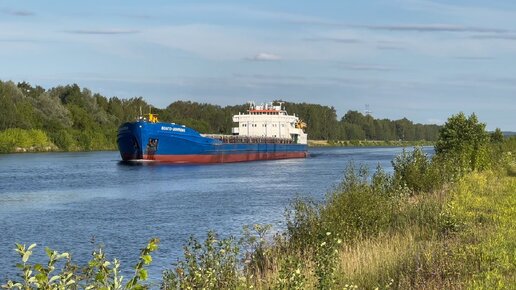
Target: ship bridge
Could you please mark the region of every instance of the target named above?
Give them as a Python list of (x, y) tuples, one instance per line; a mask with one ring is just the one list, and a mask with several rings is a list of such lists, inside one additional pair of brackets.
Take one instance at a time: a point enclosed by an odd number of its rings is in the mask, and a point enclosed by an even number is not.
[(241, 113), (233, 116), (233, 122), (235, 122), (237, 126), (232, 129), (233, 135), (256, 137), (277, 138), (290, 138), (294, 143), (301, 144), (307, 144), (307, 135), (303, 130), (307, 125), (294, 115), (289, 115), (283, 107), (280, 101), (277, 106), (272, 102), (259, 105), (251, 103), (247, 113)]

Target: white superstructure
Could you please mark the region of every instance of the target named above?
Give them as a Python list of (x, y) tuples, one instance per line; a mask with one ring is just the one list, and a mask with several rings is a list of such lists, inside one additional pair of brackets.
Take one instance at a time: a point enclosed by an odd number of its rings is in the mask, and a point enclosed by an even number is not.
[(286, 111), (282, 108), (282, 102), (275, 106), (274, 103), (266, 103), (258, 106), (251, 102), (248, 112), (245, 114), (240, 113), (233, 116), (233, 122), (237, 123), (238, 127), (234, 127), (232, 130), (233, 135), (260, 137), (285, 138), (290, 138), (294, 143), (301, 144), (307, 144), (307, 134), (302, 130), (307, 126), (294, 115), (288, 115)]

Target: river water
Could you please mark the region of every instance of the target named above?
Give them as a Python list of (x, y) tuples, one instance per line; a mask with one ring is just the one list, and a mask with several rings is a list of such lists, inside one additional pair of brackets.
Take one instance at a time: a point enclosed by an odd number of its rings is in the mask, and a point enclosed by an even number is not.
[[(311, 148), (310, 158), (211, 165), (161, 165), (132, 166), (121, 163), (118, 152), (62, 153), (10, 154), (0, 156), (0, 283), (4, 283), (7, 277), (13, 278), (16, 272), (15, 265), (21, 260), (13, 250), (16, 242), (25, 244), (38, 243), (32, 261), (44, 262), (44, 247), (71, 252), (74, 261), (85, 264), (95, 246), (101, 244), (110, 259), (119, 258), (125, 270), (136, 263), (139, 251), (152, 236), (161, 239), (160, 249), (153, 255), (154, 260), (149, 269), (150, 276), (155, 280), (160, 279), (161, 271), (169, 267), (182, 253), (181, 247), (191, 234), (203, 237), (209, 229), (226, 235), (238, 235), (245, 224), (272, 224), (274, 229), (281, 230), (284, 226), (284, 210), (295, 197), (308, 197), (320, 199), (341, 180), (344, 170), (352, 161), (356, 164), (364, 164), (373, 170), (379, 164), (388, 171), (392, 171), (391, 160), (401, 152), (402, 148)], [(431, 152), (432, 148), (425, 148), (425, 152)]]

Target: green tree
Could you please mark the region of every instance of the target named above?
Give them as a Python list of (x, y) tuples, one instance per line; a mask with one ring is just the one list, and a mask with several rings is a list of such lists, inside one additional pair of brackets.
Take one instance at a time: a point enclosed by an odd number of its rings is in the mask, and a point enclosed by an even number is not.
[(492, 143), (502, 143), (504, 140), (504, 136), (500, 128), (496, 128), (494, 132), (490, 133), (490, 139)]
[(435, 146), (436, 156), (444, 156), (448, 159), (455, 161), (457, 165), (466, 170), (475, 170), (485, 168), (488, 164), (488, 154), (489, 136), (485, 129), (486, 125), (479, 122), (477, 116), (473, 114), (467, 117), (462, 112), (449, 118), (445, 125), (441, 129), (439, 133), (439, 138)]

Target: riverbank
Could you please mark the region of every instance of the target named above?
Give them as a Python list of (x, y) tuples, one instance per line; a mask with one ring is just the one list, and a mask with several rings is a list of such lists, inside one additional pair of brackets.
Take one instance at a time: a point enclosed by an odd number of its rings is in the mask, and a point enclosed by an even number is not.
[(328, 140), (308, 140), (308, 146), (311, 147), (403, 147), (426, 146), (433, 146), (435, 142), (427, 141), (423, 140), (417, 141), (406, 141), (384, 140)]
[(76, 149), (63, 150), (52, 144), (51, 144), (46, 146), (16, 147), (12, 148), (8, 150), (0, 151), (0, 154), (8, 154), (31, 153), (66, 153), (87, 152), (98, 152), (115, 151), (119, 150), (115, 147), (100, 148), (92, 150)]
[(507, 175), (491, 171), (481, 173), (475, 172), (464, 177), (456, 184), (442, 191), (429, 193), (424, 197), (420, 196), (409, 198), (404, 206), (406, 212), (401, 216), (412, 217), (415, 221), (401, 228), (380, 231), (375, 235), (346, 242), (339, 251), (333, 284), (346, 289), (346, 285), (356, 285), (361, 289), (388, 288), (392, 287), (402, 289), (455, 289), (460, 288), (473, 289), (509, 289), (515, 285), (516, 261), (514, 256), (516, 233), (516, 179)]
[(46, 152), (78, 152), (99, 151), (116, 150), (116, 145), (114, 142), (115, 137), (109, 137), (98, 132), (85, 132), (78, 130), (62, 130), (49, 133), (39, 129), (30, 129), (10, 128), (0, 132), (0, 153), (23, 153)]

